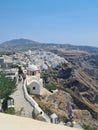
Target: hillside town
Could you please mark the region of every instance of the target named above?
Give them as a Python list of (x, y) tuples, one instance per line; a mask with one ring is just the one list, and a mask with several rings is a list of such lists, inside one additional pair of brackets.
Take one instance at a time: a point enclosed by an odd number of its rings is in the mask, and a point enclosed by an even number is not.
[[(45, 51), (39, 50), (37, 50), (33, 51), (29, 50), (26, 52), (19, 52), (10, 56), (4, 55), (1, 57), (0, 58), (0, 71), (4, 73), (6, 78), (13, 80), (15, 79), (16, 80), (16, 84), (17, 86), (13, 93), (11, 94), (9, 99), (7, 101), (7, 107), (8, 109), (13, 107), (15, 110), (16, 115), (32, 118), (47, 122), (51, 122), (57, 124), (72, 126), (82, 129), (82, 127), (75, 123), (68, 122), (67, 124), (63, 122), (59, 122), (58, 115), (55, 114), (57, 113), (51, 113), (50, 117), (47, 115), (33, 98), (33, 95), (42, 96), (48, 97), (46, 96), (49, 95), (53, 95), (53, 92), (52, 93), (43, 86), (43, 79), (41, 76), (41, 72), (50, 68), (54, 68), (61, 64), (68, 64), (68, 61), (61, 57), (53, 53)], [(69, 110), (71, 107), (69, 103), (68, 108), (69, 106), (68, 111), (69, 115), (72, 116), (72, 109), (71, 112)], [(0, 111), (3, 112), (2, 105), (3, 100), (2, 98), (0, 105)], [(55, 94), (58, 90), (53, 91), (55, 92)]]

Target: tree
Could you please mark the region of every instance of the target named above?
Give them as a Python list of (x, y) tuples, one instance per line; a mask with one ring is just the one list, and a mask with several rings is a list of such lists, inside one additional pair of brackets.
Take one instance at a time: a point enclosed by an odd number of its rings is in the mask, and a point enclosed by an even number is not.
[(16, 87), (16, 81), (11, 79), (6, 78), (4, 74), (1, 72), (0, 75), (0, 99), (2, 99), (8, 97), (13, 91)]
[(20, 65), (18, 68), (19, 69), (18, 72), (19, 75), (23, 74), (23, 71)]

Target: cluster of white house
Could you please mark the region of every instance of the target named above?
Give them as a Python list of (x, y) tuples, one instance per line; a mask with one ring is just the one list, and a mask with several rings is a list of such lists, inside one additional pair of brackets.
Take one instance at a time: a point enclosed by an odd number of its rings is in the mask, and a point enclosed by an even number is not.
[[(41, 112), (41, 116), (47, 121), (48, 121), (47, 117), (44, 113), (40, 108), (36, 102), (31, 98), (27, 92), (26, 86), (29, 86), (30, 92), (30, 94), (39, 95), (41, 95), (41, 91), (43, 88), (43, 80), (44, 79), (40, 78), (40, 72), (37, 66), (33, 64), (28, 64), (28, 65), (25, 69), (23, 66), (23, 71), (25, 75), (26, 73), (26, 78), (23, 89), (24, 91), (25, 97), (32, 105), (35, 109), (34, 108), (34, 113), (36, 114), (40, 114)], [(10, 66), (6, 68), (6, 66), (3, 66), (1, 70), (3, 70), (5, 74), (6, 77), (12, 79), (17, 79), (17, 83), (18, 81), (18, 69), (11, 69)], [(8, 100), (7, 105), (8, 103), (8, 108), (13, 107), (14, 107), (14, 101), (12, 98)], [(5, 68), (7, 69), (4, 69)]]
[(30, 50), (27, 52), (26, 53), (29, 57), (30, 61), (34, 63), (36, 65), (37, 65), (40, 70), (46, 69), (46, 70), (50, 67), (54, 68), (60, 64), (61, 63), (68, 63), (68, 61), (61, 57), (51, 52), (43, 51), (30, 51)]
[(54, 68), (60, 64), (61, 63), (68, 63), (68, 61), (61, 57), (51, 52), (43, 51), (38, 51), (40, 50), (31, 51), (29, 50), (25, 52), (20, 52), (10, 56), (3, 55), (5, 56), (0, 57), (0, 67), (3, 68), (7, 68), (13, 65), (18, 64), (19, 64), (26, 67), (27, 66), (29, 65), (27, 64), (32, 64), (32, 63), (38, 67), (40, 69), (38, 70), (47, 69), (50, 67)]
[(50, 67), (54, 68), (60, 64), (61, 63), (68, 63), (65, 59), (61, 57), (56, 55), (56, 54), (50, 52), (42, 51), (37, 50), (33, 51), (28, 50), (27, 52), (19, 52), (15, 54), (10, 56), (4, 55), (1, 57), (0, 58), (0, 70), (3, 70), (5, 72), (6, 76), (7, 77), (12, 79), (16, 79), (18, 83), (18, 69), (13, 68), (13, 69), (11, 68), (17, 65), (21, 66), (23, 70), (23, 71), (26, 75), (27, 81), (27, 85), (31, 86), (30, 87), (30, 92), (31, 94), (35, 94), (40, 95), (41, 90), (43, 86), (43, 81), (40, 77), (40, 74), (41, 70), (46, 69), (48, 69)]
[(57, 55), (51, 52), (43, 51), (39, 50), (31, 51), (29, 50), (25, 52), (15, 53), (17, 54), (13, 55), (14, 63), (20, 64), (24, 66), (27, 66), (28, 64), (32, 64), (32, 63), (38, 67), (40, 71), (44, 69), (46, 70), (50, 67), (54, 68), (60, 64), (61, 63), (68, 63), (68, 61), (64, 59), (64, 58)]
[[(40, 71), (44, 69), (46, 69), (46, 70), (50, 67), (54, 68), (60, 64), (61, 63), (68, 63), (68, 61), (61, 57), (54, 54), (50, 52), (36, 51), (30, 51), (30, 50), (27, 52), (16, 53), (15, 55), (9, 56), (3, 55), (5, 56), (0, 57), (0, 71), (4, 71), (6, 77), (12, 79), (16, 79), (16, 80), (18, 84), (19, 79), (18, 70), (17, 68), (13, 68), (17, 65), (21, 66), (22, 69), (25, 76), (26, 76), (26, 80), (25, 80), (23, 88), (25, 95), (25, 97), (35, 109), (35, 113), (41, 114), (41, 115), (47, 122), (51, 121), (47, 118), (47, 116), (38, 105), (27, 92), (27, 91), (26, 87), (29, 86), (30, 94), (39, 95), (41, 95), (41, 91), (43, 88), (43, 80), (40, 76)], [(50, 117), (52, 123), (58, 124), (58, 117), (54, 112)], [(10, 107), (14, 107), (14, 102), (13, 98), (9, 98), (8, 102), (8, 108)], [(0, 104), (0, 111), (1, 109), (1, 102)]]

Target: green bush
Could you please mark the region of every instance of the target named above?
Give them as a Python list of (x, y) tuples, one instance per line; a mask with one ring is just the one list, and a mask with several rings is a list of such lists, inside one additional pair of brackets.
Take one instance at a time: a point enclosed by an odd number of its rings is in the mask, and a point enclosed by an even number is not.
[(12, 106), (11, 108), (8, 108), (5, 112), (5, 113), (13, 115), (15, 114), (15, 110)]
[(27, 92), (30, 93), (30, 86), (27, 86)]
[(50, 91), (51, 90), (56, 90), (57, 89), (56, 85), (52, 84), (45, 84), (44, 87)]
[(20, 65), (18, 68), (18, 73), (19, 75), (23, 74), (23, 71)]
[(83, 124), (83, 126), (82, 126), (84, 130), (98, 130), (96, 128), (92, 127), (91, 127), (88, 125)]
[(2, 105), (3, 111), (7, 110), (7, 103), (8, 97), (6, 97), (3, 101)]

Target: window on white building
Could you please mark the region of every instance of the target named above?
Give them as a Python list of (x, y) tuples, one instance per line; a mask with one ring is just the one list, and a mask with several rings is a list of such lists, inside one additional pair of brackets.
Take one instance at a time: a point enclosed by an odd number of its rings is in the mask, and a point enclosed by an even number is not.
[(33, 87), (33, 90), (37, 89), (35, 88), (37, 87)]

